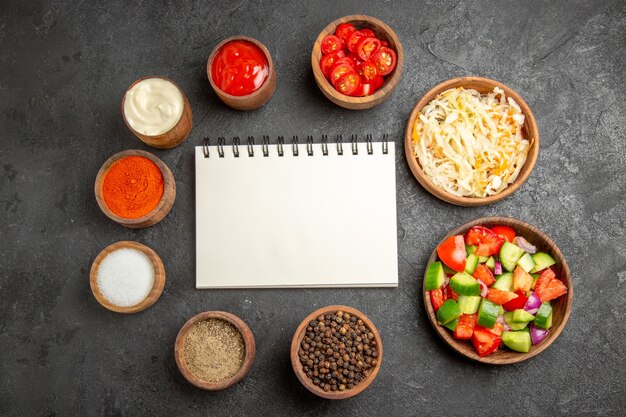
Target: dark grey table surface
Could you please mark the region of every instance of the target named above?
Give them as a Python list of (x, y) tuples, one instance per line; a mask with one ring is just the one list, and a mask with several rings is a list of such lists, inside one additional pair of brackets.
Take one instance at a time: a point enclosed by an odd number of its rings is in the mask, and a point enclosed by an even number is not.
[[(626, 409), (625, 337), (626, 267), (626, 100), (626, 1), (518, 1), (330, 2), (169, 2), (18, 1), (3, 0), (0, 6), (0, 347), (0, 416), (297, 415), (490, 415), (618, 415)], [(390, 289), (194, 290), (195, 244), (193, 147), (206, 135), (219, 136), (386, 133), (396, 141), (399, 287)], [(460, 358), (439, 340), (426, 318), (420, 290), (425, 262), (438, 241), (453, 227), (483, 215), (509, 215), (537, 225), (554, 239), (569, 261), (576, 289), (571, 319), (562, 335), (546, 352), (526, 362), (504, 367), (485, 366)], [(447, 78), (479, 74), (499, 80), (517, 90), (532, 107), (540, 125), (541, 149), (535, 170), (522, 188), (502, 203), (480, 208), (460, 208), (436, 200), (411, 176), (402, 151), (405, 124), (415, 103), (431, 87)], [(393, 97), (373, 110), (356, 112), (340, 109), (327, 100), (316, 87), (310, 67), (310, 48), (319, 31), (335, 18), (358, 12), (376, 16), (394, 28), (404, 44), (407, 68)], [(358, 397), (341, 402), (322, 401), (307, 392), (292, 373), (288, 352), (292, 333), (302, 318), (314, 309), (327, 304), (348, 304), (368, 313), (385, 340), (382, 370), (372, 386)], [(246, 379), (226, 392), (210, 393), (193, 388), (180, 376), (173, 358), (173, 343), (180, 326), (195, 313), (215, 309), (231, 311), (244, 319), (254, 331), (258, 347), (255, 365)], [(98, 167), (113, 153), (130, 148), (147, 149), (166, 161), (176, 177), (178, 193), (172, 212), (155, 227), (132, 231), (109, 221), (100, 211), (92, 194)], [(168, 283), (160, 300), (146, 312), (125, 317), (100, 308), (89, 290), (88, 273), (92, 260), (103, 247), (122, 239), (137, 240), (154, 248), (165, 262)], [(205, 73), (206, 56), (220, 39), (242, 33), (262, 40), (272, 52), (278, 72), (278, 88), (270, 103), (256, 112), (236, 112), (224, 106), (211, 91)], [(177, 81), (189, 97), (194, 113), (194, 129), (185, 144), (166, 152), (147, 148), (126, 129), (119, 112), (122, 93), (137, 77), (152, 74), (166, 75)]]

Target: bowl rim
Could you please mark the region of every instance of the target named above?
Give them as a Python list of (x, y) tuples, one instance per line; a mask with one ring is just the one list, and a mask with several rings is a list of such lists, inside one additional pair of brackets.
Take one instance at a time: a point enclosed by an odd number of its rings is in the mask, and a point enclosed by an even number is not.
[[(243, 35), (236, 35), (224, 39), (216, 45), (208, 56), (206, 69), (208, 81), (216, 94), (221, 95), (231, 100), (249, 100), (265, 94), (271, 83), (270, 81), (275, 75), (275, 70), (273, 60), (268, 48), (261, 42), (254, 38)], [(260, 49), (264, 54), (268, 62), (268, 74), (262, 85), (256, 90), (249, 94), (241, 96), (232, 95), (220, 89), (213, 81), (211, 67), (216, 55), (223, 46), (230, 42), (238, 40), (245, 41), (252, 43)]]
[[(393, 29), (388, 25), (379, 19), (368, 15), (349, 15), (334, 20), (330, 23), (320, 32), (313, 45), (311, 56), (311, 62), (315, 79), (319, 85), (322, 84), (328, 88), (332, 93), (336, 92), (335, 99), (343, 101), (347, 103), (359, 103), (365, 105), (369, 104), (389, 95), (396, 87), (402, 75), (404, 67), (404, 50), (399, 38)], [(333, 34), (337, 26), (342, 23), (351, 23), (354, 22), (365, 22), (381, 27), (388, 38), (392, 39), (395, 45), (393, 49), (396, 54), (397, 63), (392, 75), (386, 79), (382, 87), (373, 94), (362, 97), (351, 96), (345, 95), (336, 90), (328, 80), (322, 75), (320, 64), (320, 60), (323, 55), (321, 52), (321, 43), (324, 37), (329, 34)]]
[(426, 267), (422, 280), (422, 294), (425, 310), (432, 326), (438, 335), (442, 339), (458, 353), (468, 358), (481, 363), (499, 365), (513, 364), (527, 360), (539, 354), (549, 347), (559, 336), (565, 327), (570, 317), (574, 291), (574, 287), (568, 263), (559, 248), (549, 236), (531, 224), (515, 218), (500, 216), (485, 216), (470, 221), (456, 227), (446, 234), (437, 245), (425, 265), (437, 260), (437, 247), (444, 241), (453, 235), (464, 234), (471, 226), (482, 225), (487, 226), (501, 224), (505, 222), (517, 232), (524, 231), (529, 231), (543, 238), (542, 246), (549, 248), (550, 255), (555, 258), (560, 265), (561, 270), (560, 279), (564, 281), (568, 290), (565, 300), (564, 314), (559, 325), (552, 328), (547, 338), (540, 344), (532, 347), (528, 353), (521, 353), (506, 350), (511, 354), (504, 358), (498, 357), (498, 353), (482, 357), (478, 356), (472, 349), (466, 349), (468, 341), (459, 341), (453, 338), (448, 330), (438, 324), (429, 294), (425, 286)]
[[(293, 370), (301, 384), (312, 393), (320, 397), (327, 399), (343, 399), (350, 398), (359, 394), (367, 388), (375, 379), (381, 367), (383, 359), (383, 346), (380, 334), (373, 322), (362, 312), (352, 307), (341, 305), (329, 305), (318, 309), (306, 316), (300, 323), (296, 329), (293, 336), (290, 351), (290, 357)], [(314, 385), (306, 375), (302, 369), (298, 353), (306, 328), (309, 322), (321, 314), (325, 314), (332, 311), (343, 311), (355, 316), (362, 320), (372, 332), (377, 343), (378, 349), (378, 362), (368, 377), (354, 388), (343, 391), (331, 391), (327, 392)]]
[[(109, 245), (100, 251), (92, 263), (89, 280), (92, 293), (100, 305), (113, 312), (127, 314), (131, 314), (143, 311), (153, 305), (160, 297), (164, 288), (166, 279), (166, 275), (163, 262), (157, 253), (149, 247), (136, 241), (119, 241)], [(97, 278), (98, 273), (101, 262), (110, 254), (114, 251), (125, 248), (139, 250), (149, 258), (152, 264), (154, 271), (154, 280), (152, 288), (148, 295), (138, 303), (132, 306), (117, 306), (106, 299), (99, 289)]]
[[(255, 340), (252, 332), (249, 327), (240, 317), (228, 312), (215, 310), (216, 311), (207, 311), (199, 313), (187, 320), (180, 329), (175, 340), (174, 351), (175, 361), (180, 372), (187, 381), (198, 388), (211, 391), (216, 391), (226, 389), (240, 381), (246, 376), (251, 369), (255, 358), (256, 350)], [(184, 356), (184, 344), (188, 332), (191, 327), (197, 323), (212, 318), (224, 320), (232, 325), (239, 331), (243, 338), (246, 351), (245, 357), (240, 369), (230, 379), (217, 383), (213, 383), (205, 381), (194, 375), (187, 366)]]
[[(476, 76), (464, 76), (446, 80), (436, 85), (427, 91), (416, 104), (411, 113), (405, 129), (405, 155), (410, 168), (414, 176), (425, 189), (437, 198), (452, 204), (471, 207), (491, 204), (501, 200), (511, 195), (525, 183), (533, 170), (537, 162), (540, 144), (540, 136), (536, 119), (530, 107), (519, 93), (499, 81), (484, 77)], [(452, 195), (435, 184), (426, 176), (413, 152), (412, 132), (418, 113), (441, 92), (453, 88), (466, 86), (477, 82), (488, 84), (493, 88), (498, 87), (502, 89), (507, 97), (513, 98), (520, 107), (530, 130), (527, 134), (533, 138), (527, 158), (517, 179), (500, 193), (492, 196), (482, 197), (469, 197)]]
[[(126, 90), (122, 97), (121, 108), (122, 117), (127, 127), (133, 134), (141, 139), (142, 136), (157, 139), (172, 134), (173, 132), (184, 117), (186, 108), (190, 105), (186, 96), (180, 86), (173, 80), (165, 76), (157, 75), (148, 75), (139, 78), (132, 83)], [(183, 99), (183, 109), (179, 118), (172, 128), (165, 132), (154, 135), (149, 135), (139, 132), (132, 127), (127, 118), (124, 110), (125, 100), (128, 93), (134, 86), (140, 82), (152, 78), (158, 78), (172, 83), (179, 91)]]
[[(117, 153), (113, 155), (105, 161), (97, 173), (94, 188), (96, 199), (101, 211), (112, 220), (125, 226), (135, 227), (140, 227), (147, 221), (151, 219), (161, 211), (168, 203), (170, 206), (166, 213), (171, 209), (174, 201), (168, 201), (168, 188), (173, 187), (175, 195), (175, 180), (171, 171), (164, 162), (153, 154), (142, 150), (134, 149), (129, 149)], [(157, 165), (164, 179), (164, 189), (163, 194), (159, 202), (150, 212), (143, 216), (132, 219), (122, 217), (114, 213), (107, 205), (102, 194), (102, 186), (106, 175), (113, 164), (119, 160), (131, 156), (140, 156), (148, 159)]]

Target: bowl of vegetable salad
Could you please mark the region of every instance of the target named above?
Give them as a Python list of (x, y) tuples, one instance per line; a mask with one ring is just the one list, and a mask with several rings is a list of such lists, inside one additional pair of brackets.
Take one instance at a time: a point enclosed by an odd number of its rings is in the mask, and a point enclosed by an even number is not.
[(432, 254), (426, 267), (423, 283), (424, 304), (430, 320), (437, 333), (456, 351), (469, 358), (483, 363), (498, 364), (516, 363), (537, 355), (553, 343), (562, 331), (569, 318), (573, 296), (573, 284), (567, 263), (558, 247), (546, 234), (526, 222), (506, 217), (482, 217), (454, 229), (442, 240)]

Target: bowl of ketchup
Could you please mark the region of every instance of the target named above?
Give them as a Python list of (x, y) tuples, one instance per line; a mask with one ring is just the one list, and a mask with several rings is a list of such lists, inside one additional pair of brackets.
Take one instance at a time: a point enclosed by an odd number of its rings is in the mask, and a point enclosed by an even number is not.
[(225, 39), (216, 46), (209, 56), (207, 64), (207, 76), (213, 89), (221, 100), (230, 107), (240, 110), (251, 110), (262, 106), (271, 98), (276, 86), (276, 77), (272, 59), (268, 49), (260, 42), (252, 38), (241, 36), (236, 36)]

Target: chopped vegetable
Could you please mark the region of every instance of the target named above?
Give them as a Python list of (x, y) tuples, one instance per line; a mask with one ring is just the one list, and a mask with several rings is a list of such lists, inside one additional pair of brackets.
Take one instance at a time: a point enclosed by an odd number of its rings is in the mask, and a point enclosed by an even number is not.
[(514, 271), (513, 276), (513, 291), (517, 291), (520, 290), (525, 292), (530, 291), (531, 285), (532, 287), (533, 280), (532, 276), (521, 267), (517, 266)]
[(537, 328), (534, 324), (535, 323), (531, 323), (529, 329), (530, 327), (530, 333), (532, 344), (535, 346), (542, 342), (547, 336), (549, 332), (549, 330)]
[(536, 247), (529, 243), (526, 239), (521, 236), (516, 236), (514, 240), (510, 241), (510, 242), (515, 244), (521, 248), (526, 252), (531, 255), (536, 253)]
[(443, 304), (438, 310), (436, 314), (439, 324), (444, 325), (452, 321), (457, 318), (462, 314), (460, 309), (456, 301), (452, 300), (446, 300)]
[(502, 306), (508, 311), (513, 311), (517, 309), (523, 309), (527, 302), (527, 298), (524, 291), (518, 290), (514, 292), (517, 294), (517, 297), (506, 303)]
[(494, 353), (498, 348), (501, 342), (501, 337), (494, 333), (488, 329), (481, 326), (477, 325), (474, 330), (471, 340), (479, 356), (485, 356)]
[(465, 340), (469, 340), (472, 336), (477, 322), (477, 314), (462, 314), (458, 319), (458, 323), (455, 330), (454, 335), (455, 339)]
[(535, 286), (535, 292), (542, 302), (548, 301), (559, 297), (567, 292), (567, 289), (563, 282), (556, 278), (555, 274), (548, 266), (540, 275)]
[(472, 275), (475, 279), (483, 281), (486, 286), (492, 285), (495, 281), (494, 275), (485, 264), (478, 264)]
[(437, 253), (441, 261), (450, 268), (457, 272), (461, 272), (465, 270), (466, 262), (466, 254), (463, 236), (458, 235), (456, 236), (452, 236), (446, 240), (437, 247)]
[(465, 243), (468, 245), (477, 245), (477, 248), (474, 254), (478, 256), (489, 256), (498, 254), (503, 244), (506, 240), (489, 229), (482, 226), (472, 226), (465, 235)]
[(512, 292), (507, 291), (503, 291), (493, 287), (488, 289), (488, 293), (486, 298), (490, 301), (496, 304), (501, 305), (505, 304), (518, 297), (518, 295)]

